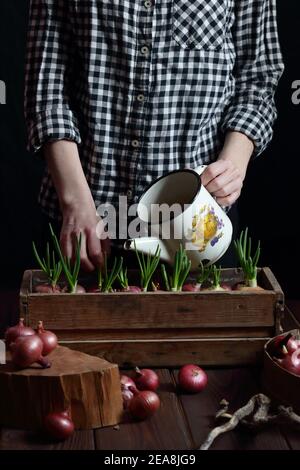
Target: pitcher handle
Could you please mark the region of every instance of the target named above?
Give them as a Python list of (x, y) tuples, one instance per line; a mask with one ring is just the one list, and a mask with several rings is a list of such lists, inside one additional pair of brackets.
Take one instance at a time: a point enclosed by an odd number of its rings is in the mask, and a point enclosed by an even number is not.
[(202, 165), (192, 170), (195, 171), (197, 173), (198, 173), (199, 176), (201, 176), (204, 171), (207, 167), (207, 165)]

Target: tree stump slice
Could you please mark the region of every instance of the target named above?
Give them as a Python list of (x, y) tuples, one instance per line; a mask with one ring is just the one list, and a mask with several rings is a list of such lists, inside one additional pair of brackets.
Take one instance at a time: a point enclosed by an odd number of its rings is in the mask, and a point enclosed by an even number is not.
[(123, 408), (118, 365), (110, 363), (100, 358), (59, 346), (48, 356), (53, 365), (48, 369), (43, 369), (38, 365), (34, 365), (29, 368), (22, 370), (17, 369), (11, 362), (8, 352), (7, 357), (7, 364), (0, 366), (0, 425), (10, 427), (26, 429), (36, 429), (41, 428), (45, 416), (51, 412), (69, 410), (70, 415), (77, 429), (92, 429), (111, 425), (115, 425), (121, 421)]

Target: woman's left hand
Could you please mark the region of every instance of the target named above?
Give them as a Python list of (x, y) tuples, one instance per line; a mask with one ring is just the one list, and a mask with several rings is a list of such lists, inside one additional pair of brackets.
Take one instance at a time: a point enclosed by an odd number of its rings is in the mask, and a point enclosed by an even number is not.
[(216, 199), (221, 206), (231, 206), (240, 196), (249, 161), (254, 149), (254, 143), (244, 135), (238, 132), (231, 131), (227, 134), (224, 146), (217, 161), (207, 166), (201, 177), (202, 183), (206, 188)]

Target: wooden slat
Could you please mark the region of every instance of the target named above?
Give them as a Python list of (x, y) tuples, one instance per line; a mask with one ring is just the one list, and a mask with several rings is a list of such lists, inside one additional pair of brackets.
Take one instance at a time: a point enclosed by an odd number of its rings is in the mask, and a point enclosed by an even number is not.
[[(218, 409), (220, 401), (224, 398), (230, 402), (230, 412), (234, 411), (244, 405), (258, 390), (255, 373), (248, 369), (233, 369), (231, 370), (208, 371), (208, 386), (202, 393), (195, 395), (181, 394), (180, 398), (196, 447), (200, 447), (215, 424), (214, 416)], [(286, 441), (277, 426), (273, 425), (269, 427), (255, 432), (244, 429), (240, 427), (236, 430), (219, 437), (215, 442), (211, 449), (219, 450), (288, 450), (288, 446)]]
[(95, 450), (94, 435), (93, 431), (77, 431), (66, 441), (57, 443), (46, 436), (44, 436), (40, 433), (36, 432), (28, 432), (20, 430), (6, 429), (0, 429), (0, 450), (75, 450)]
[(227, 337), (228, 338), (264, 338), (273, 336), (273, 329), (261, 327), (249, 327), (245, 328), (185, 328), (179, 329), (175, 328), (153, 329), (138, 330), (134, 329), (116, 329), (108, 330), (104, 329), (88, 330), (54, 330), (60, 341), (69, 341), (73, 342), (84, 341), (92, 341), (115, 340), (119, 341), (126, 340), (148, 340), (171, 339), (199, 339), (210, 338), (210, 339)]
[(68, 294), (61, 294), (43, 295), (33, 294), (28, 297), (29, 324), (34, 327), (41, 318), (46, 322), (49, 329), (89, 329), (101, 328), (105, 329), (122, 328), (136, 329), (149, 328), (184, 328), (223, 327), (270, 326), (274, 325), (274, 308), (276, 300), (276, 293), (269, 291), (264, 291), (258, 294), (233, 292), (229, 293), (204, 293), (200, 294), (188, 293), (149, 293), (136, 295), (123, 293), (103, 294), (80, 294), (76, 295)]
[(88, 354), (97, 355), (104, 358), (109, 361), (117, 363), (123, 367), (139, 365), (139, 366), (174, 367), (195, 361), (205, 365), (241, 365), (258, 363), (262, 357), (263, 347), (267, 339), (266, 338), (250, 339), (223, 339), (217, 339), (197, 340), (193, 339), (189, 340), (158, 340), (154, 341), (138, 340), (111, 341), (61, 342), (61, 344), (70, 348), (79, 350)]
[(168, 370), (160, 370), (158, 372), (161, 382), (159, 394), (161, 401), (161, 406), (157, 413), (150, 419), (142, 422), (133, 422), (129, 420), (120, 425), (119, 431), (112, 428), (106, 428), (95, 431), (96, 444), (96, 448), (102, 450), (149, 450), (153, 449), (157, 450), (190, 449), (192, 445), (191, 439), (182, 412), (180, 404), (175, 393), (174, 383)]

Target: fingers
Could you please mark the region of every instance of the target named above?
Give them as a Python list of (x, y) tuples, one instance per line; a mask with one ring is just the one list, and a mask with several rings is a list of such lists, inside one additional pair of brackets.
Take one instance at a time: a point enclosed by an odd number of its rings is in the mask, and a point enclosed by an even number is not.
[(227, 169), (227, 170), (209, 182), (206, 186), (206, 188), (211, 194), (216, 195), (217, 192), (220, 191), (224, 190), (224, 188), (233, 182), (239, 180), (241, 181), (240, 174), (239, 176), (239, 171), (236, 169)]
[(88, 235), (83, 231), (81, 231), (70, 225), (69, 227), (63, 226), (60, 237), (60, 242), (63, 255), (70, 259), (74, 264), (76, 253), (77, 243), (81, 233), (81, 247), (80, 254), (81, 266), (84, 270), (89, 272), (93, 271), (96, 267), (100, 266), (102, 262), (102, 256), (100, 240), (96, 237), (96, 232), (94, 237), (90, 236), (92, 231), (88, 231)]
[(101, 246), (101, 242), (96, 233), (96, 232), (97, 231), (92, 229), (88, 231), (87, 236), (87, 248), (89, 260), (91, 261), (94, 267), (99, 268), (103, 263), (103, 254)]
[(220, 190), (214, 191), (212, 193), (214, 197), (220, 198), (228, 196), (233, 193), (240, 191), (243, 185), (242, 179), (238, 177), (239, 178), (234, 179), (229, 183), (224, 185)]
[(73, 255), (73, 246), (72, 235), (72, 231), (63, 225), (60, 236), (60, 244), (62, 252), (62, 254), (66, 257), (71, 259)]
[(223, 160), (219, 160), (207, 166), (207, 168), (206, 168), (201, 176), (201, 181), (204, 186), (207, 187), (209, 183), (220, 175), (222, 175), (225, 171), (230, 169), (230, 167), (234, 167), (233, 166), (230, 161)]
[(225, 207), (230, 206), (236, 202), (239, 197), (241, 193), (241, 191), (239, 190), (225, 197), (217, 198), (216, 199), (217, 203), (221, 206)]
[[(90, 258), (88, 255), (88, 251), (87, 242), (88, 238), (84, 232), (81, 232), (81, 245), (80, 256), (81, 266), (85, 271), (89, 272), (94, 271), (95, 267)], [(80, 233), (76, 233), (78, 234), (74, 234), (73, 239), (73, 257), (75, 253), (78, 239), (79, 239)]]
[(208, 166), (203, 174), (201, 179), (202, 183), (206, 188), (216, 199), (219, 204), (224, 207), (232, 205), (237, 200), (240, 195), (243, 184), (243, 180), (238, 169), (235, 166), (230, 160), (219, 160)]

